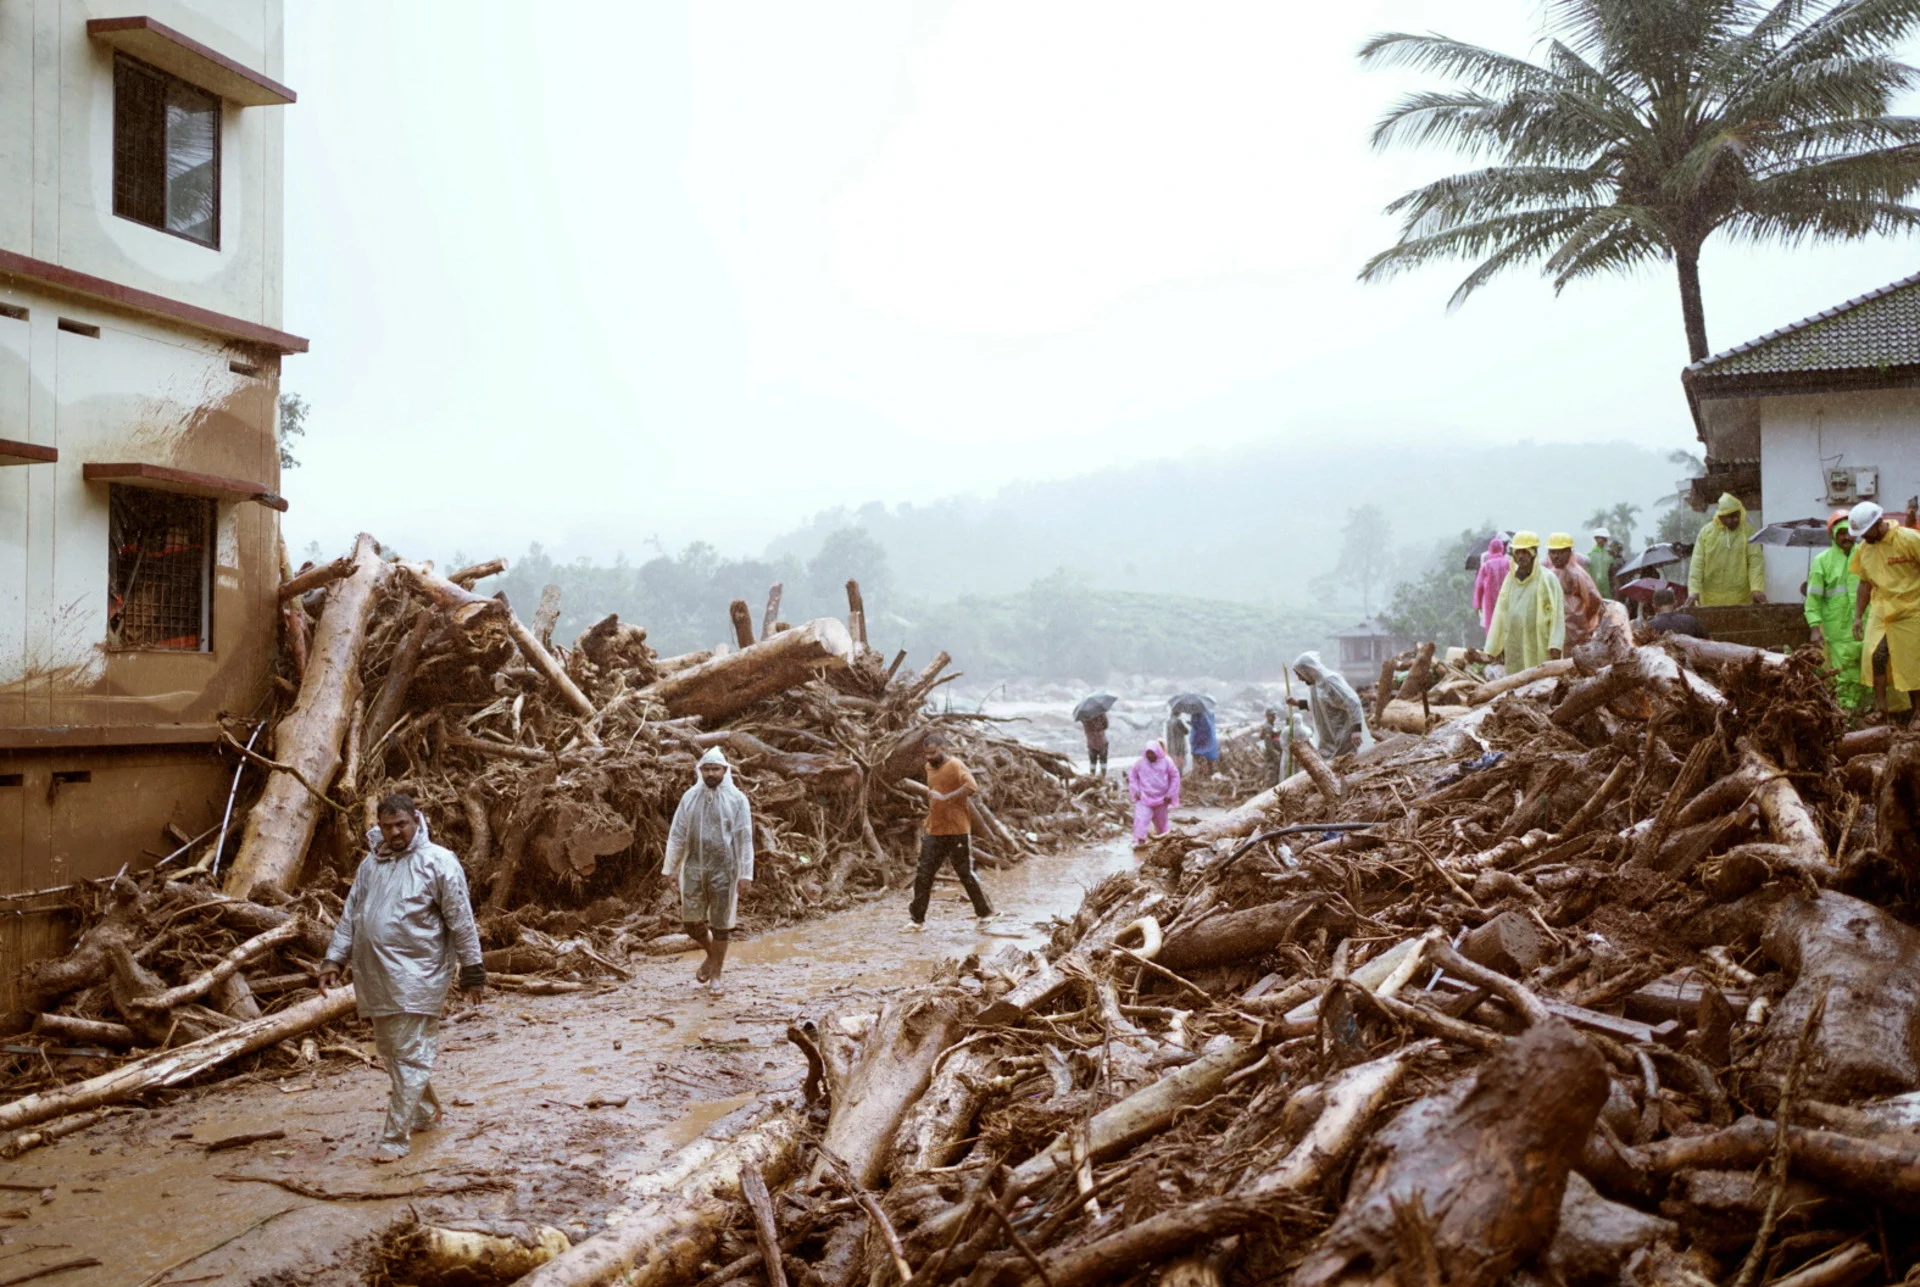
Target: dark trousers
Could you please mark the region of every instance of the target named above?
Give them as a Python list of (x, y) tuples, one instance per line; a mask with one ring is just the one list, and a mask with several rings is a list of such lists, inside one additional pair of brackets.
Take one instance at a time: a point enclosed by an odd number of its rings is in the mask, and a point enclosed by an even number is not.
[(1108, 751), (1106, 747), (1094, 748), (1090, 747), (1088, 752), (1090, 773), (1099, 774), (1105, 772), (1108, 764)]
[(966, 834), (937, 836), (923, 835), (910, 909), (910, 917), (916, 924), (924, 923), (936, 874), (943, 861), (950, 863), (968, 895), (978, 917), (992, 916), (992, 909), (973, 869), (970, 851), (970, 837)]

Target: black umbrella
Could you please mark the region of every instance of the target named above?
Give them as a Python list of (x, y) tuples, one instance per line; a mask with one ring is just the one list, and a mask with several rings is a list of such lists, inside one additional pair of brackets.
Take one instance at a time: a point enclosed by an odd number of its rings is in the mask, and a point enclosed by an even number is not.
[(1092, 694), (1082, 699), (1073, 710), (1072, 718), (1079, 722), (1084, 722), (1097, 716), (1106, 714), (1120, 699), (1115, 695), (1104, 691)]
[(1692, 546), (1682, 543), (1662, 543), (1651, 545), (1633, 558), (1612, 571), (1612, 576), (1619, 577), (1668, 566), (1681, 561), (1691, 553)]
[(1170, 711), (1176, 715), (1191, 715), (1212, 711), (1216, 705), (1215, 699), (1209, 695), (1191, 692), (1177, 695), (1169, 701)]
[(1789, 548), (1824, 548), (1831, 544), (1832, 538), (1824, 520), (1814, 518), (1766, 524), (1750, 538), (1750, 543)]

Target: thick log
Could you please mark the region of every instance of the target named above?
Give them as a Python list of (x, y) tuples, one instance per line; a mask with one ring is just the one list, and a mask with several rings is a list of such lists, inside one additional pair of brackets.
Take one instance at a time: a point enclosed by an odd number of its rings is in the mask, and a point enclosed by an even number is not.
[(473, 1287), (477, 1284), (512, 1283), (571, 1249), (571, 1240), (559, 1228), (528, 1226), (501, 1232), (447, 1228), (419, 1223), (390, 1241), (386, 1269), (404, 1271), (404, 1281), (417, 1287)]
[(784, 588), (783, 583), (776, 582), (770, 587), (763, 615), (759, 636), (760, 640), (769, 639), (775, 632), (775, 626), (779, 619), (779, 614)]
[(1601, 1196), (1577, 1171), (1568, 1178), (1554, 1237), (1544, 1256), (1545, 1264), (1566, 1287), (1610, 1287), (1623, 1281), (1623, 1271), (1634, 1254), (1659, 1242), (1673, 1243), (1679, 1227), (1671, 1221), (1649, 1215)]
[(249, 962), (299, 937), (302, 928), (299, 918), (294, 917), (282, 924), (236, 946), (225, 954), (216, 964), (186, 982), (155, 995), (133, 998), (130, 1002), (135, 1008), (151, 1011), (165, 1010), (205, 995)]
[(451, 572), (447, 579), (454, 584), (470, 591), (477, 581), (504, 573), (508, 566), (508, 561), (501, 558), (495, 558)]
[(1433, 726), (1468, 714), (1472, 708), (1466, 706), (1446, 705), (1423, 706), (1418, 700), (1408, 701), (1396, 697), (1388, 703), (1375, 724), (1375, 728), (1420, 735), (1424, 735)]
[(1333, 773), (1312, 743), (1302, 738), (1290, 737), (1289, 744), (1296, 762), (1300, 764), (1328, 805), (1337, 804), (1344, 792), (1344, 787), (1339, 778)]
[(799, 685), (825, 671), (845, 669), (854, 647), (845, 627), (837, 619), (823, 618), (665, 677), (643, 691), (643, 695), (664, 703), (673, 717), (694, 715), (710, 721), (723, 720), (762, 700)]
[(744, 599), (735, 599), (729, 603), (729, 617), (734, 633), (736, 647), (743, 650), (752, 646), (756, 641), (750, 607)]
[(279, 603), (286, 603), (312, 590), (327, 586), (352, 574), (355, 566), (352, 556), (344, 556), (330, 562), (308, 568), (282, 582), (278, 592)]
[(616, 1228), (588, 1239), (520, 1280), (519, 1287), (655, 1287), (692, 1282), (701, 1277), (721, 1237), (734, 1223), (743, 1169), (752, 1165), (771, 1186), (785, 1182), (795, 1171), (801, 1122), (792, 1114), (783, 1114), (749, 1129), (717, 1149), (703, 1140), (689, 1146), (649, 1182), (644, 1178), (631, 1186), (659, 1193)]
[(1569, 728), (1590, 713), (1613, 702), (1640, 684), (1646, 676), (1637, 653), (1608, 667), (1599, 674), (1575, 684), (1551, 715), (1551, 722), (1560, 728)]
[[(361, 653), (365, 645), (376, 593), (388, 570), (371, 535), (358, 536), (353, 556), (355, 572), (332, 586), (315, 633), (307, 675), (292, 708), (274, 729), (273, 758), (294, 768), (309, 781), (325, 786), (340, 767), (342, 740), (351, 721)], [(293, 885), (312, 839), (321, 804), (294, 773), (271, 772), (261, 795), (248, 814), (238, 853), (223, 885), (229, 894), (242, 898), (261, 882), (285, 889)]]
[(1809, 1014), (1824, 993), (1824, 1012), (1810, 1039), (1819, 1056), (1807, 1069), (1806, 1093), (1813, 1098), (1846, 1103), (1881, 1094), (1900, 1093), (1920, 1088), (1920, 932), (1898, 921), (1871, 903), (1825, 890), (1816, 899), (1797, 894), (1776, 907), (1761, 941), (1764, 950), (1793, 976), (1794, 984), (1776, 1007), (1763, 1037), (1761, 1075), (1777, 1085), (1784, 1077)]
[(161, 1050), (84, 1081), (31, 1095), (0, 1105), (0, 1131), (14, 1130), (60, 1116), (126, 1100), (144, 1091), (177, 1084), (241, 1055), (259, 1050), (342, 1017), (355, 1007), (354, 989), (349, 985), (320, 995), (261, 1019), (237, 1025), (176, 1048)]
[(389, 663), (388, 671), (361, 728), (360, 752), (363, 756), (371, 752), (404, 711), (406, 697), (414, 674), (436, 621), (435, 613), (423, 610), (417, 616), (407, 635)]
[[(1436, 676), (1433, 664), (1435, 645), (1432, 641), (1424, 641), (1417, 645), (1414, 660), (1405, 679), (1394, 696), (1397, 700), (1417, 704), (1435, 681)], [(1391, 685), (1390, 674), (1387, 681)]]
[(1219, 965), (1253, 961), (1286, 943), (1322, 906), (1321, 898), (1307, 897), (1270, 903), (1208, 918), (1168, 936), (1156, 960), (1167, 968), (1183, 974)]
[(959, 1050), (938, 1068), (927, 1089), (904, 1115), (893, 1144), (890, 1170), (896, 1186), (913, 1173), (950, 1165), (971, 1136), (975, 1117), (985, 1098), (982, 1080), (996, 1057), (975, 1046)]
[(1830, 878), (1834, 873), (1826, 840), (1791, 780), (1780, 768), (1751, 745), (1743, 741), (1740, 746), (1744, 768), (1754, 775), (1768, 779), (1758, 789), (1756, 798), (1761, 814), (1775, 842), (1788, 850), (1795, 866), (1820, 879)]
[(130, 1027), (115, 1022), (89, 1019), (60, 1014), (43, 1013), (35, 1016), (32, 1031), (37, 1034), (53, 1036), (69, 1043), (124, 1048), (135, 1044), (137, 1036)]
[[(820, 1147), (844, 1162), (861, 1188), (873, 1188), (886, 1171), (893, 1143), (907, 1112), (928, 1087), (935, 1061), (956, 1039), (961, 1022), (956, 1008), (942, 1000), (926, 1003), (898, 1000), (887, 1003), (863, 1044), (842, 1093), (836, 1093)], [(813, 1169), (816, 1182), (827, 1173), (824, 1158)]]
[(1468, 695), (1469, 706), (1483, 705), (1500, 695), (1541, 679), (1556, 678), (1575, 673), (1576, 667), (1571, 658), (1550, 659), (1532, 668), (1510, 674), (1482, 684)]
[(862, 592), (857, 579), (848, 579), (845, 584), (849, 610), (848, 621), (849, 633), (858, 649), (865, 652), (868, 648), (867, 617)]
[(1683, 635), (1671, 634), (1664, 637), (1663, 642), (1683, 656), (1689, 663), (1697, 665), (1720, 666), (1734, 665), (1756, 660), (1770, 668), (1784, 667), (1790, 658), (1785, 654), (1739, 644), (1701, 639)]
[(1892, 748), (1895, 730), (1892, 725), (1881, 725), (1846, 733), (1840, 738), (1835, 757), (1843, 761), (1866, 755), (1884, 753)]
[(443, 612), (457, 625), (465, 627), (502, 610), (502, 601), (478, 595), (468, 588), (440, 575), (428, 564), (402, 562), (395, 565), (397, 576), (407, 588), (421, 595)]
[(1610, 1090), (1605, 1061), (1588, 1042), (1563, 1023), (1537, 1025), (1488, 1059), (1473, 1077), (1465, 1077), (1408, 1107), (1375, 1135), (1356, 1165), (1346, 1201), (1330, 1230), (1293, 1276), (1294, 1287), (1361, 1282), (1393, 1282), (1408, 1219), (1423, 1225), (1440, 1281), (1459, 1287), (1490, 1287), (1547, 1245), (1554, 1233), (1567, 1182)]
[[(1907, 1138), (1865, 1139), (1834, 1131), (1791, 1126), (1786, 1128), (1786, 1144), (1796, 1173), (1814, 1179), (1830, 1189), (1873, 1205), (1885, 1205), (1909, 1212), (1920, 1210), (1920, 1147)], [(1778, 1131), (1775, 1123), (1760, 1117), (1748, 1117), (1711, 1134), (1671, 1137), (1629, 1153), (1642, 1167), (1664, 1175), (1684, 1170), (1745, 1170), (1767, 1163)]]

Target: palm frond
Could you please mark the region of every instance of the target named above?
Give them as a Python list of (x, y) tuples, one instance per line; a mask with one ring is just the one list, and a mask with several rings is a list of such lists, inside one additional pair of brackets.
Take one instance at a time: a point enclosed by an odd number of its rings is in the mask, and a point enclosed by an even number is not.
[(1490, 92), (1549, 86), (1555, 81), (1551, 71), (1516, 57), (1434, 34), (1423, 35), (1395, 32), (1378, 34), (1368, 39), (1358, 55), (1362, 62), (1431, 72), (1470, 83)]

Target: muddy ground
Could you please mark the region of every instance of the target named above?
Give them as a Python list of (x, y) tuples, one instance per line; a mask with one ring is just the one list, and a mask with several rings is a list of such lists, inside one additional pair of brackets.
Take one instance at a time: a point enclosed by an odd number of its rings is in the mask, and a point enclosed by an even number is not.
[[(1044, 936), (1033, 926), (1076, 909), (1085, 887), (1134, 861), (1125, 839), (982, 874), (1006, 925), (993, 939), (978, 934), (958, 883), (943, 878), (924, 934), (906, 934), (903, 890), (839, 915), (735, 943), (723, 997), (711, 998), (691, 980), (695, 957), (637, 958), (632, 982), (560, 997), (528, 997), (500, 991), (449, 1017), (435, 1084), (450, 1113), (444, 1128), (417, 1136), (412, 1157), (395, 1166), (374, 1166), (368, 1156), (384, 1111), (387, 1076), (371, 1063), (371, 1030), (355, 1024), (351, 1041), (369, 1060), (330, 1054), (315, 1071), (270, 1079), (254, 1075), (179, 1093), (165, 1106), (116, 1118), (0, 1168), (0, 1280), (84, 1256), (103, 1263), (46, 1278), (53, 1287), (118, 1287), (222, 1283), (335, 1287), (367, 1282), (379, 1233), (413, 1209), (426, 1219), (489, 1216), (556, 1224), (577, 1241), (620, 1219), (625, 1184), (769, 1089), (798, 1087), (805, 1062), (782, 1035), (791, 1018), (870, 998), (921, 978), (938, 962), (1007, 940), (1038, 947)], [(334, 1196), (357, 1190), (391, 1196), (357, 1201), (312, 1197), (243, 1176), (281, 1178)], [(276, 1129), (286, 1138), (210, 1154), (202, 1142)]]

